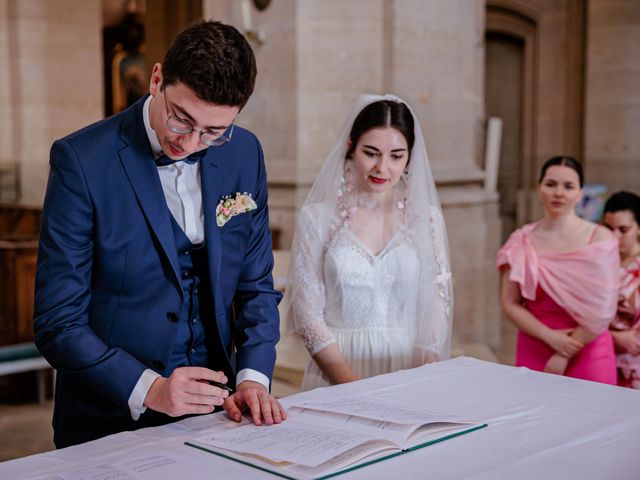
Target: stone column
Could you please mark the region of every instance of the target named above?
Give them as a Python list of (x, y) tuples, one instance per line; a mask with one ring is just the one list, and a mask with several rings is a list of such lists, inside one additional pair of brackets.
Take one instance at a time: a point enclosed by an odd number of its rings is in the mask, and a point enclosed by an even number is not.
[(484, 106), (484, 58), (485, 2), (481, 0), (455, 0), (444, 2), (437, 0), (396, 0), (388, 3), (392, 26), (386, 39), (391, 46), (385, 59), (386, 89), (402, 97), (409, 102), (421, 121), (447, 225), (452, 263), (455, 300), (454, 323), (454, 339), (462, 343), (486, 343), (497, 349), (500, 343), (500, 312), (498, 298), (498, 276), (495, 270), (495, 256), (500, 240), (497, 194), (483, 188)]
[[(298, 149), (300, 128), (297, 119), (298, 97), (297, 90), (298, 86), (297, 29), (296, 18), (298, 6), (295, 1), (275, 1), (263, 13), (252, 7), (249, 11), (252, 30), (256, 35), (247, 35), (256, 55), (258, 72), (254, 94), (238, 117), (239, 124), (253, 131), (258, 137), (264, 149), (269, 185), (270, 222), (280, 247), (288, 248), (291, 240), (292, 229), (295, 224), (296, 192), (296, 183), (298, 167)], [(228, 2), (226, 9), (211, 9), (212, 16), (235, 26), (243, 33), (246, 27), (241, 2)], [(220, 6), (224, 1), (208, 2)]]
[[(260, 12), (252, 6), (249, 10), (251, 27), (256, 35), (248, 35), (256, 54), (258, 73), (255, 91), (249, 103), (238, 118), (239, 123), (257, 134), (264, 148), (269, 179), (271, 228), (279, 232), (280, 248), (288, 248), (291, 242), (297, 213), (335, 139), (344, 119), (358, 95), (366, 92), (383, 93), (384, 0), (351, 0), (295, 1), (273, 1), (265, 11)], [(204, 4), (205, 17), (211, 17), (230, 23), (245, 33), (247, 18), (240, 1), (206, 0)]]
[[(455, 335), (463, 342), (488, 342), (497, 348), (499, 341), (498, 279), (493, 265), (500, 238), (496, 193), (484, 191), (482, 163), (484, 125), (483, 98), (483, 74), (484, 0), (360, 0), (284, 1), (273, 2), (263, 13), (251, 8), (252, 29), (262, 33), (263, 44), (253, 41), (259, 69), (255, 94), (240, 117), (240, 122), (255, 132), (264, 146), (269, 177), (271, 225), (280, 231), (281, 248), (289, 248), (298, 210), (336, 138), (337, 133), (357, 96), (363, 93), (394, 93), (406, 99), (415, 110), (423, 125), (449, 231), (455, 281)], [(225, 0), (207, 0), (205, 11), (242, 29), (244, 21), (239, 4)]]
[(20, 90), (12, 88), (15, 83), (15, 71), (11, 66), (11, 59), (16, 48), (15, 43), (15, 24), (11, 21), (15, 17), (16, 3), (9, 0), (0, 0), (0, 64), (9, 68), (0, 68), (0, 201), (13, 201), (19, 193), (18, 185), (16, 185), (17, 161), (18, 157), (16, 135), (16, 119), (13, 113), (17, 111), (16, 107), (19, 103)]
[(52, 2), (45, 0), (14, 1), (0, 0), (0, 63), (3, 67), (0, 71), (0, 163), (15, 162), (19, 165), (21, 198), (19, 203), (40, 205), (43, 200), (48, 173), (49, 150), (53, 141), (103, 116), (102, 97), (101, 1), (59, 0)]
[(617, 0), (590, 0), (588, 7), (588, 23), (586, 88), (585, 157), (587, 181), (608, 184), (610, 194), (623, 188), (640, 194), (640, 51), (637, 47), (640, 43), (640, 2)]

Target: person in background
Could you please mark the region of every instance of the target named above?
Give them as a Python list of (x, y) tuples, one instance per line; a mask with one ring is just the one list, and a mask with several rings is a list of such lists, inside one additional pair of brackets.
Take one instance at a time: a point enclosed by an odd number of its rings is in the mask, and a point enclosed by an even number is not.
[(449, 261), (445, 228), (420, 126), (416, 117), (404, 101), (394, 96), (363, 95), (357, 100), (300, 213), (292, 247), (289, 277), (283, 308), (288, 330), (300, 335), (312, 357), (305, 371), (302, 389), (342, 383), (423, 364), (448, 357), (451, 331), (452, 302)]
[(605, 204), (603, 222), (613, 233), (618, 240), (621, 264), (620, 273), (620, 287), (617, 314), (610, 326), (617, 352), (618, 384), (622, 386), (640, 389), (640, 226), (640, 196), (625, 190), (612, 194)]
[(613, 342), (607, 326), (615, 316), (619, 286), (618, 271), (620, 265), (615, 238), (607, 229), (578, 217), (574, 208), (582, 196), (583, 174), (581, 165), (572, 157), (558, 156), (547, 161), (542, 168), (539, 179), (538, 194), (544, 210), (543, 219), (516, 230), (497, 254), (497, 266), (501, 272), (501, 305), (508, 319), (519, 329), (516, 350), (516, 365), (540, 371), (611, 384), (617, 384)]

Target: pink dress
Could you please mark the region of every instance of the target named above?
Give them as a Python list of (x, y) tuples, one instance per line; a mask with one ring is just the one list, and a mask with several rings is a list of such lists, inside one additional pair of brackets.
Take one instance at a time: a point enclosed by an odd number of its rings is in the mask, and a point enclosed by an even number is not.
[[(636, 335), (640, 335), (640, 257), (637, 257), (627, 265), (621, 267), (620, 272), (621, 283), (620, 287), (618, 312), (614, 320), (611, 325), (611, 329), (620, 331), (632, 329), (636, 331)], [(622, 386), (630, 387), (636, 389), (640, 389), (640, 355), (636, 355), (622, 351), (617, 352), (618, 384)]]
[[(536, 227), (536, 223), (526, 225), (513, 233), (497, 255), (497, 268), (511, 267), (509, 279), (519, 284), (525, 307), (541, 322), (553, 329), (563, 329), (581, 326), (597, 336), (569, 361), (565, 375), (572, 377), (616, 385), (616, 362), (612, 338), (607, 328), (616, 311), (619, 281), (619, 261), (617, 240), (609, 240), (592, 243), (571, 252), (536, 251), (530, 242), (529, 233)], [(523, 332), (518, 332), (515, 364), (543, 372), (547, 362), (554, 352), (546, 343)]]
[[(616, 385), (615, 356), (611, 335), (609, 331), (605, 331), (587, 345), (571, 359), (565, 372), (566, 376)], [(540, 321), (552, 329), (559, 329), (576, 328), (578, 324), (567, 311), (557, 304), (542, 288), (538, 287), (535, 300), (525, 300), (524, 306)], [(543, 371), (547, 362), (554, 352), (547, 344), (538, 339), (520, 331), (517, 336), (516, 359), (516, 365), (526, 367), (534, 370)]]

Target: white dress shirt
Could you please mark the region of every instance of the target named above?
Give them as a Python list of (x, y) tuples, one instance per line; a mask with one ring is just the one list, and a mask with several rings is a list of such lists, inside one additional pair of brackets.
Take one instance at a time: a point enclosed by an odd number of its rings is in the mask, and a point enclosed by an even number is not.
[[(190, 164), (182, 160), (169, 165), (158, 167), (158, 171), (168, 208), (178, 224), (192, 243), (198, 244), (204, 241), (204, 217), (200, 178), (200, 162)], [(138, 420), (140, 416), (146, 409), (144, 401), (151, 386), (160, 375), (151, 369), (146, 369), (136, 384), (129, 398), (128, 403), (131, 415), (134, 420)], [(152, 98), (150, 95), (143, 105), (143, 117), (145, 129), (149, 140), (154, 158), (162, 156), (162, 149), (155, 132), (151, 127), (149, 120), (149, 105)], [(269, 389), (269, 378), (262, 373), (252, 369), (243, 369), (237, 373), (236, 385), (244, 381), (249, 380), (257, 382)]]

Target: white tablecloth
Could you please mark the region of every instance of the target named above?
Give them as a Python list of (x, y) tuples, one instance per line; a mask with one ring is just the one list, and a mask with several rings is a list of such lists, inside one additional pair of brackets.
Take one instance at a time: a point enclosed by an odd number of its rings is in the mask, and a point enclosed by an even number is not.
[[(595, 479), (613, 478), (617, 480), (640, 478), (640, 391), (631, 390), (557, 376), (462, 357), (444, 362), (364, 380), (355, 383), (315, 390), (283, 399), (285, 406), (294, 398), (316, 399), (358, 392), (409, 403), (490, 424), (486, 428), (342, 475), (343, 479), (506, 479), (510, 480)], [(233, 423), (220, 414), (192, 418), (166, 426), (122, 433), (77, 446), (0, 463), (0, 479), (30, 478), (104, 479), (119, 471), (118, 479), (175, 479), (184, 480), (205, 478), (234, 479), (273, 479), (277, 477), (184, 445), (184, 441), (197, 437), (200, 431), (218, 425), (222, 428), (234, 428)]]

